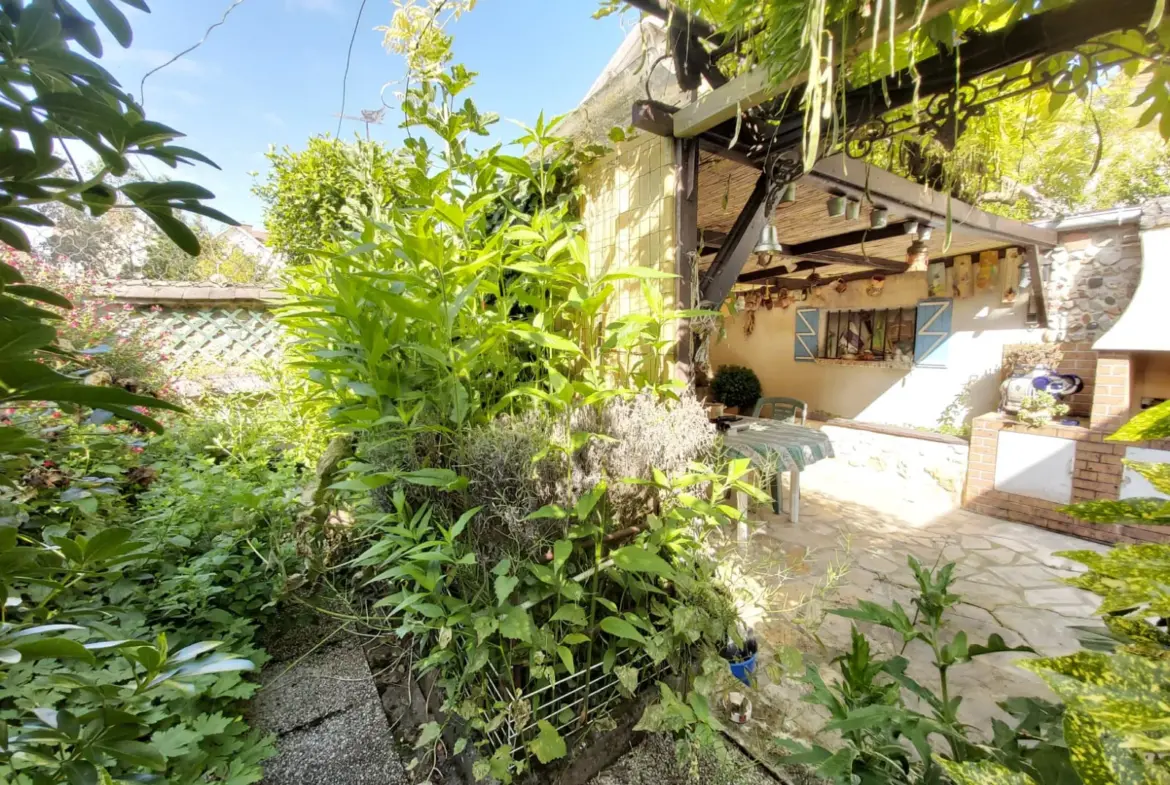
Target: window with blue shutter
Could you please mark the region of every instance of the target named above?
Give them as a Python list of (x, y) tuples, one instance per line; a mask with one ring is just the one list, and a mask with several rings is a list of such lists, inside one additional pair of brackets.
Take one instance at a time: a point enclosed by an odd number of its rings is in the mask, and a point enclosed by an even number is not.
[(914, 365), (926, 367), (946, 367), (952, 326), (953, 299), (949, 298), (931, 298), (917, 302), (916, 329), (914, 348)]
[(795, 347), (794, 356), (796, 361), (815, 361), (818, 353), (818, 343), (819, 311), (814, 308), (798, 308), (795, 313)]

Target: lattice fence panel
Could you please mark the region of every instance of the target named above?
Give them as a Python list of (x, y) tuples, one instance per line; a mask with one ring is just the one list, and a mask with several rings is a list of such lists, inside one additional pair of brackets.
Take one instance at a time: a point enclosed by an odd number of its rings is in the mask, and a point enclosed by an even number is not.
[(281, 354), (284, 337), (282, 328), (269, 311), (227, 306), (202, 309), (161, 308), (138, 310), (139, 327), (147, 337), (159, 341), (171, 367), (180, 368), (194, 364), (221, 368), (226, 373), (241, 372), (249, 363), (276, 359)]

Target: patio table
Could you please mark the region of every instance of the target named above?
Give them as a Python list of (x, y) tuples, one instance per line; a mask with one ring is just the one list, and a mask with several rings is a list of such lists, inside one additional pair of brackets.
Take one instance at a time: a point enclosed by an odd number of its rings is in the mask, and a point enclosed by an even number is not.
[(733, 422), (723, 436), (725, 446), (732, 455), (750, 460), (755, 466), (774, 470), (773, 509), (778, 514), (783, 511), (781, 473), (787, 471), (790, 477), (789, 517), (794, 524), (799, 522), (800, 471), (821, 459), (835, 457), (829, 436), (819, 430), (773, 420), (748, 417), (741, 417), (739, 421)]

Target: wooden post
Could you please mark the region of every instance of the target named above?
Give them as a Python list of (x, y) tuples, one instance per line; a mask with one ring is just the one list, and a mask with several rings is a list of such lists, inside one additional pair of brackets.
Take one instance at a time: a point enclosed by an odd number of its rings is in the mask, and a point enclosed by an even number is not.
[[(675, 183), (675, 250), (677, 279), (676, 284), (676, 309), (688, 309), (693, 307), (699, 238), (698, 225), (698, 159), (699, 147), (697, 141), (692, 139), (675, 139), (674, 152), (676, 172)], [(690, 385), (694, 380), (694, 341), (689, 319), (678, 319), (675, 352), (675, 376)]]
[(1041, 276), (1041, 270), (1039, 260), (1040, 253), (1037, 245), (1027, 245), (1024, 249), (1024, 256), (1029, 268), (1031, 279), (1031, 295), (1036, 305), (1037, 319), (1039, 327), (1047, 328), (1049, 324), (1044, 288), (1045, 284)]

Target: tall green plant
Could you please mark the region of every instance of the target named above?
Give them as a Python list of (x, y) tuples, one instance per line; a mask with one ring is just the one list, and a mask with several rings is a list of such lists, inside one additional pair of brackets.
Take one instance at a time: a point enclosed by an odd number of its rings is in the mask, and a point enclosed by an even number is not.
[[(472, 75), (459, 65), (417, 73), (404, 98), (407, 128), (403, 197), (372, 212), (347, 243), (329, 244), (292, 272), (291, 303), (279, 316), (295, 338), (298, 363), (337, 404), (331, 412), (338, 428), (379, 438), (381, 451), (410, 458), (379, 465), (359, 454), (335, 489), (357, 492), (360, 551), (351, 562), (363, 575), (364, 622), (409, 636), (419, 650), (416, 672), (437, 671), (450, 715), (462, 717), (480, 751), (480, 773), (508, 780), (526, 761), (513, 759), (513, 744), (491, 745), (485, 739), (507, 724), (519, 733), (513, 743), (544, 764), (566, 753), (559, 729), (589, 721), (589, 705), (570, 718), (548, 715), (528, 693), (597, 664), (633, 691), (642, 668), (656, 666), (689, 646), (727, 638), (736, 614), (712, 583), (712, 570), (701, 550), (703, 534), (739, 514), (720, 500), (733, 489), (765, 497), (746, 481), (746, 461), (713, 468), (696, 464), (680, 476), (602, 477), (565, 505), (530, 510), (530, 516), (564, 523), (544, 554), (516, 551), (490, 562), (472, 549), (468, 535), (480, 508), (455, 464), (463, 436), (499, 417), (535, 412), (555, 423), (533, 460), (554, 459), (569, 474), (575, 453), (607, 437), (574, 428), (575, 412), (647, 389), (660, 399), (678, 394), (666, 361), (672, 322), (688, 312), (669, 308), (654, 288), (668, 275), (645, 267), (599, 273), (591, 266), (572, 188), (565, 181), (579, 155), (542, 116), (519, 140), (529, 151), (524, 157), (505, 155), (498, 146), (479, 151), (470, 143), (495, 121), (463, 97)], [(655, 485), (662, 501), (656, 513), (637, 521), (616, 519), (607, 489), (625, 481)], [(640, 314), (615, 314), (615, 285), (629, 279), (643, 284), (648, 308)], [(420, 749), (434, 748), (443, 729), (430, 723), (420, 731)]]

